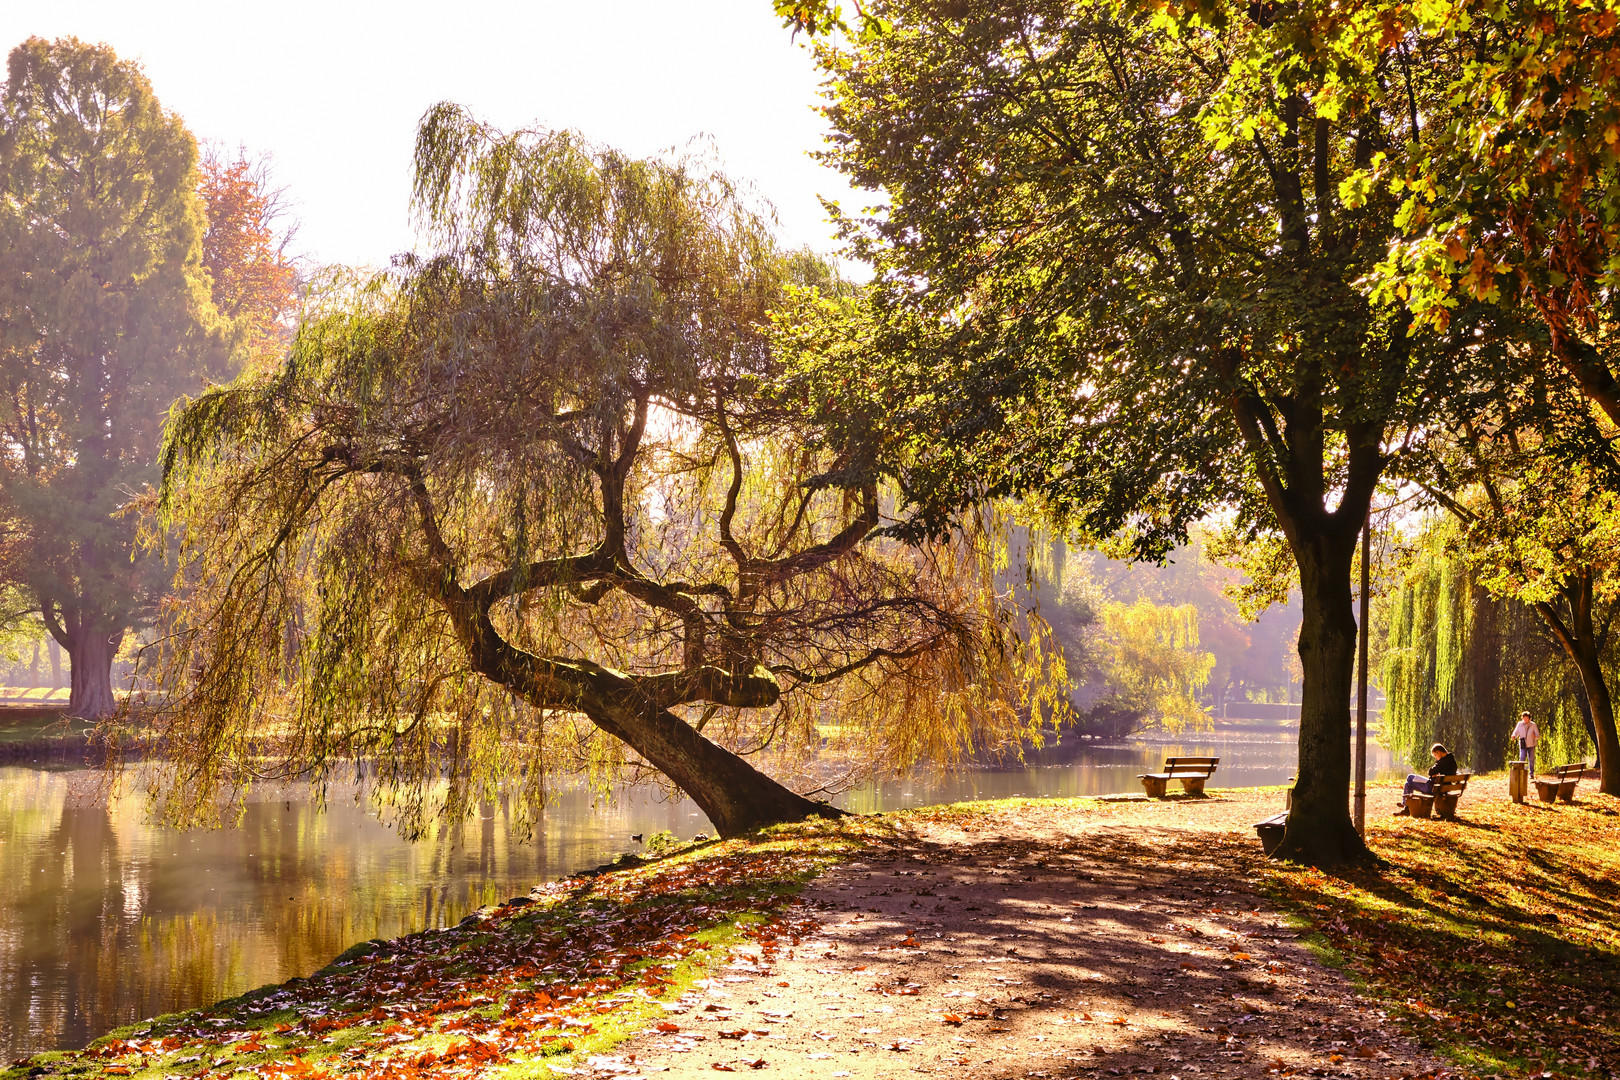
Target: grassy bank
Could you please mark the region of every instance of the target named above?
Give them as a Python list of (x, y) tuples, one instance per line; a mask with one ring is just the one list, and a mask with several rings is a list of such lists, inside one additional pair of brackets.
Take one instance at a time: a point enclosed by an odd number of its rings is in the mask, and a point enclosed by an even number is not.
[[(0, 1080), (56, 1075), (220, 1080), (234, 1073), (255, 1073), (266, 1080), (319, 1080), (340, 1075), (405, 1080), (461, 1070), (511, 1065), (514, 1077), (553, 1075), (547, 1065), (570, 1067), (653, 1022), (697, 980), (732, 963), (767, 965), (780, 953), (790, 953), (807, 918), (795, 902), (801, 887), (834, 859), (885, 837), (884, 823), (872, 820), (840, 828), (798, 825), (753, 840), (694, 845), (659, 860), (624, 859), (609, 871), (581, 875), (475, 914), (456, 927), (359, 944), (310, 977), (263, 988), (207, 1009), (166, 1016), (118, 1030), (81, 1052), (46, 1053), (13, 1063)], [(738, 945), (747, 945), (749, 960), (731, 955)]]
[(59, 706), (0, 706), (0, 764), (66, 763), (83, 765), (88, 747), (86, 736), (92, 726), (83, 721), (65, 718)]

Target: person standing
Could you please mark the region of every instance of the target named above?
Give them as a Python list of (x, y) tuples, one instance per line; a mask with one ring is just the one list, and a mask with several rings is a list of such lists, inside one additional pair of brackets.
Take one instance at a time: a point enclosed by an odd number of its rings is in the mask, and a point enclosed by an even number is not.
[(1519, 754), (1518, 760), (1527, 762), (1529, 778), (1535, 778), (1535, 749), (1539, 741), (1539, 729), (1533, 720), (1529, 711), (1522, 711), (1519, 722), (1510, 736), (1517, 742)]

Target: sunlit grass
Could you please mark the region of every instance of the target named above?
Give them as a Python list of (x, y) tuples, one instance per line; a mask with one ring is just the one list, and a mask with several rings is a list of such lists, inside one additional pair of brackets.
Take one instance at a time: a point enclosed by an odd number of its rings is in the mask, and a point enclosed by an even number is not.
[(1230, 840), (1235, 863), (1258, 875), (1278, 901), (1304, 919), (1370, 992), (1403, 1010), (1422, 1037), (1474, 1073), (1518, 1076), (1535, 1069), (1565, 1075), (1611, 1075), (1620, 1070), (1620, 801), (1584, 786), (1574, 806), (1516, 805), (1505, 798), (1506, 776), (1477, 777), (1461, 805), (1457, 823), (1378, 816), (1369, 821), (1367, 841), (1385, 865), (1332, 874), (1259, 860), (1250, 845)]

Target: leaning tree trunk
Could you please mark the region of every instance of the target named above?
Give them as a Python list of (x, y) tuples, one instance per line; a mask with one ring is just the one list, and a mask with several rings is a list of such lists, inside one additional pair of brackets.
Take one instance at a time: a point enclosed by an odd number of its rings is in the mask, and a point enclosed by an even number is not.
[(1298, 642), (1302, 681), (1297, 777), (1284, 835), (1273, 856), (1319, 865), (1334, 865), (1364, 859), (1369, 854), (1349, 815), (1347, 795), (1351, 779), (1350, 713), (1357, 631), (1349, 583), (1356, 532), (1346, 538), (1335, 535), (1330, 528), (1315, 536), (1296, 535), (1294, 550), (1300, 574), (1302, 618)]
[(1588, 738), (1594, 746), (1600, 745), (1593, 715), (1592, 708), (1586, 690), (1585, 692), (1584, 680), (1576, 696), (1578, 706), (1583, 726)]
[(1601, 792), (1620, 796), (1620, 738), (1618, 738), (1613, 698), (1603, 673), (1597, 645), (1594, 636), (1576, 632), (1570, 653), (1580, 675), (1595, 732), (1601, 778)]
[(675, 714), (663, 709), (635, 710), (591, 694), (582, 704), (586, 715), (601, 729), (626, 743), (698, 804), (722, 837), (742, 836), (765, 826), (815, 817), (839, 817), (844, 813), (828, 804), (800, 796), (756, 769), (738, 755), (712, 742)]
[(111, 670), (117, 647), (114, 636), (87, 628), (75, 635), (69, 646), (70, 666), (70, 697), (66, 711), (68, 715), (88, 720), (100, 720), (116, 712), (117, 702), (113, 692)]

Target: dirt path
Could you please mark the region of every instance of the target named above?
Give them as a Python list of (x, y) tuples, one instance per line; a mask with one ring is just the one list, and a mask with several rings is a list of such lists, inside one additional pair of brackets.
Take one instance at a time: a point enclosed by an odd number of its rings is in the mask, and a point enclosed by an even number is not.
[(661, 1031), (648, 1032), (589, 1064), (595, 1076), (711, 1077), (719, 1070), (797, 1077), (887, 1077), (923, 1073), (990, 1078), (1107, 1077), (1131, 1075), (1258, 1077), (1283, 1073), (1360, 1078), (1411, 1076), (1441, 1067), (1353, 989), (1345, 977), (1316, 961), (1272, 907), (1246, 889), (1209, 843), (1214, 834), (1245, 828), (1268, 810), (1252, 795), (1223, 793), (1202, 802), (1126, 803), (1101, 813), (1055, 809), (1022, 813), (1020, 834), (964, 814), (920, 821), (906, 843), (845, 864), (817, 881), (804, 897), (796, 945), (771, 955), (749, 947), (673, 1007)]

